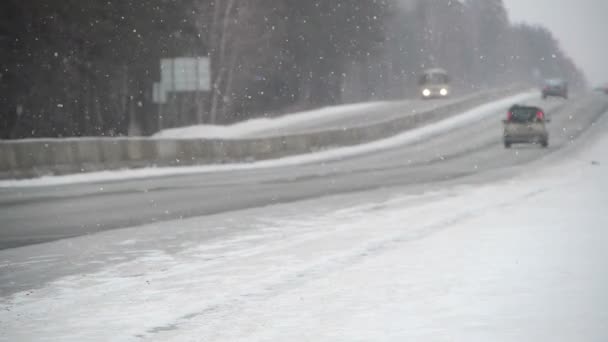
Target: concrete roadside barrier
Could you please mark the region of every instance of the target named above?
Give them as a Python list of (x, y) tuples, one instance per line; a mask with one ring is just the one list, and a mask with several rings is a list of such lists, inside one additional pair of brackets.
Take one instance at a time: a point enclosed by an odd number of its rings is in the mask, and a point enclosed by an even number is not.
[(104, 164), (104, 161), (101, 153), (99, 139), (82, 139), (77, 142), (75, 148), (75, 153), (77, 164), (79, 165), (82, 172), (91, 171), (96, 170), (100, 164)]
[(19, 170), (19, 166), (15, 154), (15, 148), (16, 144), (0, 144), (0, 178), (13, 178), (17, 177), (17, 170)]

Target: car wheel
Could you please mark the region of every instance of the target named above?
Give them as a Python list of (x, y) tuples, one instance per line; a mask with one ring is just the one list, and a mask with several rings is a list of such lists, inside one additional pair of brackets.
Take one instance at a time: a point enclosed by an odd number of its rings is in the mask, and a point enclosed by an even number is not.
[(506, 142), (504, 142), (504, 146), (506, 149), (510, 149), (512, 145), (511, 142), (504, 141)]
[(541, 146), (544, 148), (548, 148), (549, 144), (548, 140), (544, 140), (541, 142)]

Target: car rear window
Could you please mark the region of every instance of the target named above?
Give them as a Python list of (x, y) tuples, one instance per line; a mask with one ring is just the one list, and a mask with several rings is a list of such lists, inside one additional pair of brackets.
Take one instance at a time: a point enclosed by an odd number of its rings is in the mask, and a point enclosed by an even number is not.
[(560, 87), (564, 85), (564, 82), (560, 80), (548, 80), (546, 83), (546, 85), (554, 87)]
[(533, 108), (523, 107), (519, 107), (517, 108), (512, 108), (511, 111), (512, 114), (511, 119), (514, 122), (531, 122), (536, 120), (536, 114), (538, 110), (539, 109)]

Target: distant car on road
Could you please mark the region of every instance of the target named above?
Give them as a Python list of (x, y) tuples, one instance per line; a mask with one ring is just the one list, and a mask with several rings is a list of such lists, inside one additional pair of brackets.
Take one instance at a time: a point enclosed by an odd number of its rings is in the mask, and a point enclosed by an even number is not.
[(544, 82), (542, 90), (542, 98), (545, 99), (549, 97), (560, 97), (566, 99), (568, 98), (568, 86), (567, 82), (561, 79), (551, 79)]
[(601, 92), (608, 95), (608, 84), (605, 84), (605, 85), (597, 87), (598, 88), (595, 88), (596, 91)]
[(533, 106), (514, 105), (509, 109), (506, 120), (503, 120), (504, 126), (504, 132), (503, 136), (505, 148), (510, 148), (512, 144), (519, 143), (534, 143), (539, 144), (543, 147), (548, 147), (549, 143), (549, 134), (546, 125), (550, 120), (546, 117), (545, 113), (541, 108)]
[(450, 78), (447, 71), (442, 69), (436, 68), (434, 69), (429, 69), (424, 71), (419, 80), (419, 85), (421, 97), (424, 99), (440, 98), (444, 98), (448, 97), (451, 93), (450, 82)]

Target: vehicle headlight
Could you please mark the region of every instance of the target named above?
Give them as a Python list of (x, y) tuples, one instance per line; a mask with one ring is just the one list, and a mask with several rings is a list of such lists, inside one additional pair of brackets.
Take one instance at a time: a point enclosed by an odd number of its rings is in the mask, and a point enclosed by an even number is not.
[(448, 94), (448, 90), (446, 88), (442, 88), (440, 91), (440, 95), (443, 96), (447, 96)]
[(424, 89), (422, 92), (423, 96), (427, 97), (431, 95), (431, 91), (428, 89)]

